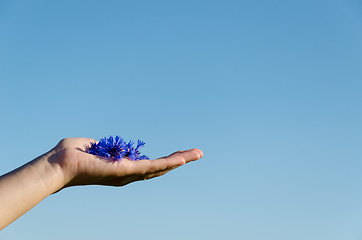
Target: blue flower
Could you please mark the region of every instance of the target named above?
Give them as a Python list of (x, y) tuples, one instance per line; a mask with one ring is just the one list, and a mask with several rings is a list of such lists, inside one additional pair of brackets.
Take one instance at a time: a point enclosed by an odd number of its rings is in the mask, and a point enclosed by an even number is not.
[(139, 157), (135, 160), (149, 159), (149, 157), (145, 155), (143, 155)]
[(140, 149), (139, 148), (144, 146), (145, 144), (145, 142), (138, 140), (136, 150)]
[(95, 142), (91, 142), (89, 147), (87, 148), (87, 152), (94, 155), (99, 155), (99, 148), (97, 143)]
[(134, 148), (130, 148), (128, 156), (131, 160), (136, 160), (138, 156), (136, 150)]
[(105, 138), (100, 139), (98, 143), (95, 142), (90, 144), (86, 151), (91, 154), (106, 157), (109, 159), (117, 160), (121, 160), (123, 158), (127, 157), (134, 161), (134, 160), (149, 159), (146, 155), (141, 155), (139, 148), (144, 146), (145, 142), (138, 140), (136, 148), (133, 147), (134, 143), (131, 139), (127, 144), (121, 137), (117, 136), (113, 137), (114, 136), (109, 136), (108, 138), (104, 137)]

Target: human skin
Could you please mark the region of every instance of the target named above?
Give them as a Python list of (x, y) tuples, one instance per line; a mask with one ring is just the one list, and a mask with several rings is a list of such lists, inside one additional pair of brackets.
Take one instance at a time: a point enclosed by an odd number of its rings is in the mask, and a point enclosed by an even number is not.
[(132, 182), (141, 180), (145, 180), (160, 176), (188, 162), (200, 159), (203, 155), (202, 151), (198, 149), (193, 149), (185, 151), (178, 151), (168, 156), (153, 160), (140, 160), (134, 161), (127, 159), (123, 159), (120, 161), (115, 161), (86, 153), (85, 147), (96, 140), (88, 138), (67, 138), (60, 141), (53, 149), (22, 166), (0, 177), (0, 230), (4, 229), (8, 225), (28, 211), (48, 196), (65, 188), (80, 185), (98, 185), (123, 186)]

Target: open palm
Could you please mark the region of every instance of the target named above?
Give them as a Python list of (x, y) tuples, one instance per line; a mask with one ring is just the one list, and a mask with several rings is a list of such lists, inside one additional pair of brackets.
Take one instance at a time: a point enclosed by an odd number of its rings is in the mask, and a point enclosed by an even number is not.
[(65, 187), (80, 185), (87, 185), (96, 184), (101, 185), (122, 186), (135, 181), (149, 179), (163, 175), (169, 171), (191, 161), (200, 159), (203, 155), (202, 151), (198, 149), (193, 149), (185, 151), (178, 151), (166, 157), (159, 158), (155, 160), (139, 160), (135, 161), (125, 158), (120, 161), (114, 161), (114, 160), (89, 154), (85, 152), (85, 147), (96, 140), (88, 138), (68, 138), (60, 141), (56, 147), (51, 151), (52, 153), (49, 157), (49, 161), (58, 164), (63, 169), (66, 182)]

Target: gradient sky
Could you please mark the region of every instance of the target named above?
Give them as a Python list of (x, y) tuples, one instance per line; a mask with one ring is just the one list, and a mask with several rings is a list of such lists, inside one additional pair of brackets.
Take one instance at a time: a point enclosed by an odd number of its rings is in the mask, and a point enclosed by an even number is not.
[(197, 240), (242, 239), (255, 240), (276, 239), (281, 240), (362, 239), (362, 4), (359, 0), (250, 1), (21, 1), (0, 0), (0, 174), (6, 173), (52, 148), (61, 139), (67, 137), (91, 137), (96, 139), (116, 133), (128, 139), (141, 139), (147, 142), (143, 152), (154, 159), (178, 150), (197, 147), (204, 151), (204, 159), (180, 168), (160, 178), (131, 184), (122, 188), (95, 186), (69, 188), (49, 197), (0, 233), (1, 240), (77, 239), (148, 239)]

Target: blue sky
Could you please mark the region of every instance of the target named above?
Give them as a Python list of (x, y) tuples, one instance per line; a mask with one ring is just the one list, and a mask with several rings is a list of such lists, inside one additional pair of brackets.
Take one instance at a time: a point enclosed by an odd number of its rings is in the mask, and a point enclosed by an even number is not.
[(3, 1), (0, 6), (0, 144), (2, 152), (0, 174), (8, 172), (50, 149), (62, 138), (83, 136), (97, 139), (112, 134), (118, 134), (128, 139), (141, 139), (147, 142), (143, 152), (153, 159), (179, 150), (197, 147), (204, 151), (205, 157), (201, 160), (182, 167), (161, 178), (117, 188), (95, 186), (67, 189), (48, 198), (0, 233), (0, 239), (10, 240), (25, 239), (59, 239), (79, 237), (90, 240), (108, 237), (120, 239), (244, 239), (253, 240), (276, 239), (280, 240), (358, 239), (362, 238), (362, 150), (362, 4), (357, 0), (333, 1), (84, 1)]

